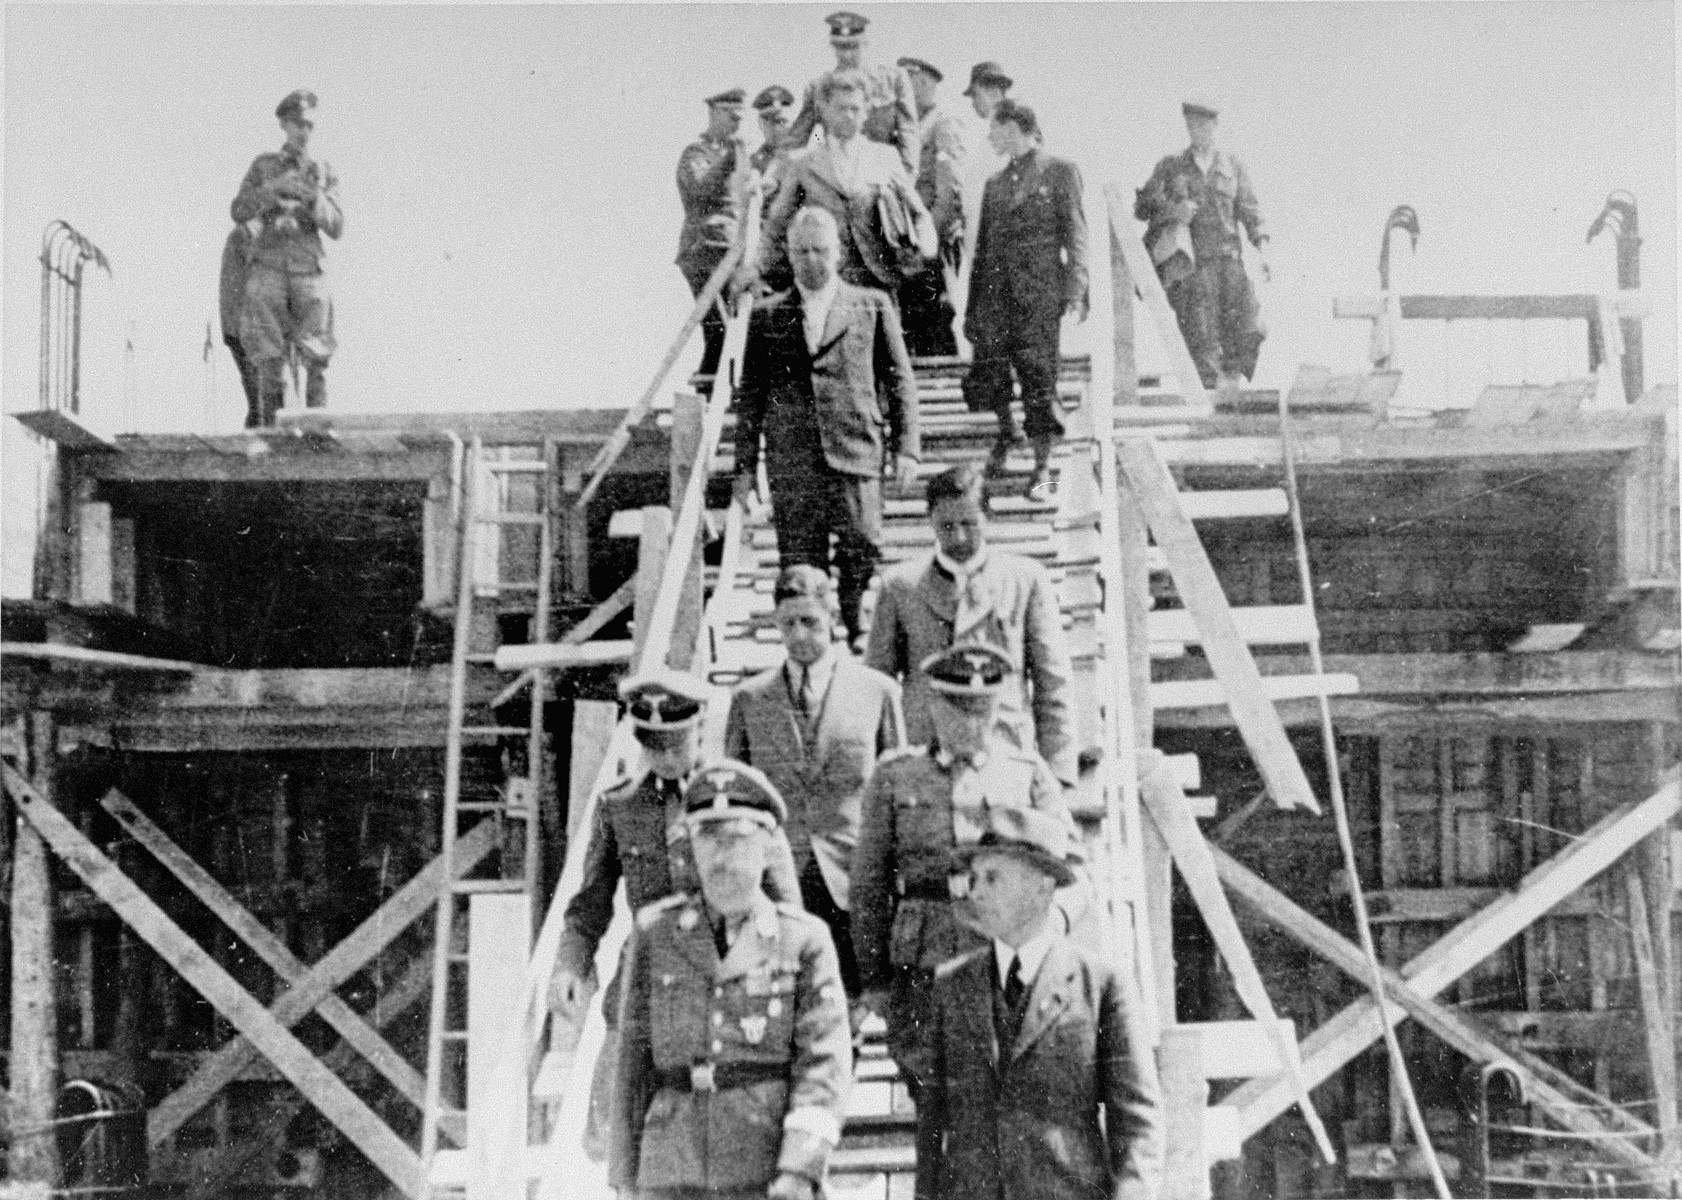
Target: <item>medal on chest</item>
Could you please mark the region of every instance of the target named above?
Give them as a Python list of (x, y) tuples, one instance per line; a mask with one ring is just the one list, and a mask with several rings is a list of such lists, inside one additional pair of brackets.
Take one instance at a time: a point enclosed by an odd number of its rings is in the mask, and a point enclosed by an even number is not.
[(757, 1014), (742, 1017), (739, 1022), (745, 1040), (751, 1045), (757, 1045), (764, 1039), (768, 1024), (768, 1016), (763, 1014)]

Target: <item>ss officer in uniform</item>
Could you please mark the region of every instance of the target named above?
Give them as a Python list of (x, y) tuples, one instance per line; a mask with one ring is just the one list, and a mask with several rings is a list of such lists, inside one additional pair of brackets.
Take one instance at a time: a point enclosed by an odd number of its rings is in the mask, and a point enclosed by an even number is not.
[(747, 765), (725, 760), (703, 768), (686, 791), (687, 822), (700, 874), (700, 891), (667, 898), (638, 910), (625, 968), (609, 1181), (621, 1194), (651, 1200), (812, 1200), (821, 1190), (829, 1155), (837, 1142), (852, 1071), (848, 1016), (834, 947), (825, 924), (797, 908), (773, 903), (758, 890), (773, 837), (785, 816), (784, 802), (762, 774)]
[[(887, 1018), (889, 1050), (915, 1087), (928, 1071), (923, 1032), (935, 966), (982, 943), (967, 913), (967, 875), (953, 871), (952, 852), (980, 838), (988, 811), (1001, 807), (1036, 808), (1077, 836), (1057, 778), (1037, 754), (1019, 749), (995, 733), (995, 697), (1012, 670), (1006, 654), (986, 644), (967, 644), (940, 651), (920, 665), (931, 691), (932, 742), (883, 755), (865, 795), (859, 840), (853, 855), (851, 890), (854, 950), (866, 1002)], [(1061, 896), (1063, 918), (1072, 930), (1097, 919), (1088, 879)]]
[(320, 234), (338, 240), (344, 228), (335, 175), (326, 163), (310, 158), (307, 152), (318, 97), (301, 89), (286, 96), (275, 111), (286, 137), (281, 151), (258, 156), (249, 169), (230, 208), (235, 224), (256, 221), (261, 225), (252, 246), (239, 333), (240, 347), (256, 366), (258, 391), (258, 424), (272, 426), (284, 396), (284, 365), (289, 350), (296, 349), (306, 370), (305, 404), (311, 408), (326, 406), (325, 370), (335, 348), (332, 303), (323, 266), (324, 250)]
[(863, 80), (865, 115), (862, 132), (867, 139), (895, 147), (908, 177), (916, 177), (920, 157), (918, 124), (911, 83), (900, 66), (865, 66), (862, 61), (869, 19), (859, 14), (842, 11), (826, 17), (837, 65), (834, 71), (821, 75), (807, 85), (800, 111), (790, 129), (790, 147), (797, 149), (805, 147), (817, 125), (824, 122), (822, 93), (825, 76), (838, 73), (858, 74)]
[(962, 254), (965, 228), (961, 174), (966, 151), (959, 121), (938, 104), (935, 92), (944, 75), (926, 60), (904, 56), (897, 61), (911, 80), (919, 116), (920, 163), (916, 179), (917, 192), (934, 223), (940, 250), (938, 260), (926, 262), (921, 271), (904, 279), (899, 294), (908, 350), (915, 356), (956, 355), (957, 347), (953, 329), (954, 312), (947, 290), (947, 267), (955, 278)]
[(788, 142), (794, 98), (787, 88), (774, 84), (763, 89), (752, 102), (759, 124), (762, 140), (761, 144), (750, 156), (750, 166), (768, 180), (786, 164), (793, 149)]
[[(575, 1040), (582, 1029), (586, 1006), (596, 986), (596, 950), (612, 919), (615, 891), (623, 875), (629, 905), (634, 911), (669, 895), (693, 892), (700, 884), (683, 807), (682, 789), (700, 764), (699, 727), (707, 700), (706, 686), (694, 677), (664, 668), (622, 681), (620, 690), (645, 758), (645, 770), (612, 786), (598, 800), (588, 841), (581, 885), (566, 909), (548, 1000), (559, 1030), (557, 1041)], [(618, 1005), (618, 972), (604, 996), (603, 1012), (610, 1029), (593, 1078), (587, 1145), (600, 1150), (610, 1086)], [(774, 899), (800, 904), (798, 876), (788, 844), (779, 828), (769, 849), (766, 889)]]
[[(676, 262), (694, 296), (698, 297), (716, 267), (736, 241), (741, 207), (741, 192), (750, 166), (740, 130), (745, 92), (738, 87), (707, 98), (708, 128), (681, 154), (675, 177), (684, 213)], [(703, 355), (698, 372), (710, 376), (716, 371), (725, 336), (725, 322), (717, 302), (710, 306), (702, 321)]]

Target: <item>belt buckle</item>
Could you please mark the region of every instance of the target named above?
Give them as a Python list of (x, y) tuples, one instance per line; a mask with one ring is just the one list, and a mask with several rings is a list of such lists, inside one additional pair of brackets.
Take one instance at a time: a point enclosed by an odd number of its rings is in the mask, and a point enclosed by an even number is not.
[(966, 873), (954, 873), (948, 876), (947, 885), (950, 898), (955, 899), (966, 899), (970, 893), (970, 875)]
[(711, 1061), (692, 1064), (690, 1071), (691, 1091), (695, 1093), (712, 1093), (716, 1091), (716, 1085), (714, 1065)]

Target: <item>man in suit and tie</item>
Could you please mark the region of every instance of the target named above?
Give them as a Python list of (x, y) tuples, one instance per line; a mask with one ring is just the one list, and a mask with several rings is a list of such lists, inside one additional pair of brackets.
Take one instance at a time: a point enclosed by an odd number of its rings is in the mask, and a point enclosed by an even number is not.
[(974, 411), (994, 410), (1000, 428), (988, 463), (989, 474), (1000, 473), (1017, 436), (1011, 408), (1013, 371), (1021, 387), (1025, 432), (1034, 449), (1035, 468), (1027, 489), (1031, 494), (1049, 485), (1050, 450), (1063, 433), (1057, 389), (1061, 319), (1066, 313), (1084, 322), (1088, 311), (1087, 237), (1080, 172), (1073, 164), (1040, 151), (1034, 110), (1007, 98), (993, 108), (988, 141), (1009, 163), (985, 184), (964, 327), (965, 335), (974, 348), (974, 362), (963, 384), (966, 401)]
[[(823, 92), (826, 81), (839, 73), (858, 77), (863, 93), (863, 134), (874, 142), (886, 145), (899, 155), (908, 174), (916, 174), (919, 162), (919, 130), (911, 85), (901, 66), (865, 65), (868, 18), (844, 10), (824, 18), (830, 29), (830, 43), (836, 59), (836, 68), (812, 80), (805, 89), (802, 106), (790, 129), (791, 145), (804, 148), (819, 123), (824, 121)], [(832, 135), (825, 121), (825, 137)]]
[(928, 741), (932, 732), (930, 712), (931, 689), (916, 667), (930, 656), (955, 644), (982, 642), (1002, 650), (1013, 668), (997, 701), (998, 720), (1006, 736), (1024, 750), (1037, 749), (1066, 786), (1078, 779), (1074, 723), (1069, 697), (1071, 671), (1056, 594), (1046, 571), (1034, 561), (986, 545), (986, 500), (982, 472), (964, 463), (930, 480), (925, 493), (937, 548), (931, 556), (902, 563), (884, 573), (865, 655), (865, 664), (903, 682), (908, 741), (914, 744)]
[(938, 246), (933, 220), (919, 195), (912, 175), (890, 147), (871, 141), (864, 133), (865, 89), (858, 73), (838, 72), (824, 77), (817, 86), (826, 132), (825, 141), (792, 158), (784, 179), (767, 209), (759, 260), (737, 273), (739, 287), (762, 277), (781, 287), (786, 231), (793, 216), (803, 205), (824, 208), (835, 218), (839, 235), (839, 273), (844, 281), (859, 286), (878, 287), (895, 296), (904, 278), (921, 270), (924, 260), (936, 257)]
[(860, 604), (881, 554), (883, 454), (891, 454), (901, 488), (915, 481), (920, 446), (916, 386), (894, 304), (883, 292), (850, 284), (836, 277), (839, 243), (835, 219), (824, 209), (807, 208), (790, 223), (788, 240), (796, 287), (760, 300), (751, 315), (743, 376), (737, 394), (735, 498), (745, 504), (756, 491), (762, 439), (782, 567), (805, 563), (827, 570), (833, 560), (837, 571), (839, 608), (851, 644), (861, 637)]
[(1051, 908), (1055, 889), (1073, 877), (1071, 863), (1080, 858), (1064, 826), (1031, 809), (1003, 808), (989, 812), (986, 830), (975, 844), (958, 848), (954, 861), (969, 872), (971, 908), (986, 944), (941, 965), (935, 972), (928, 1037), (930, 1070), (918, 1096), (916, 1200), (1153, 1200), (1161, 1189), (1164, 1147), (1161, 1095), (1152, 1052), (1133, 1026), (1141, 1004), (1130, 970), (1078, 945), (1066, 935)]
[(844, 984), (850, 998), (860, 993), (849, 923), (849, 872), (858, 834), (863, 793), (878, 756), (904, 743), (899, 685), (833, 648), (832, 583), (827, 574), (806, 564), (783, 569), (776, 582), (774, 618), (787, 654), (786, 662), (745, 681), (732, 696), (724, 734), (725, 755), (763, 770), (790, 808), (785, 830), (798, 867), (801, 893), (807, 911), (825, 920), (835, 940)]

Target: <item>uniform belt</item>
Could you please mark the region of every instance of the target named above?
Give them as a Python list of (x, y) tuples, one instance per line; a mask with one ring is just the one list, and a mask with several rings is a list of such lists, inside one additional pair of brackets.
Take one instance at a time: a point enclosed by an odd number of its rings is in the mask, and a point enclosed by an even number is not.
[(896, 892), (900, 898), (930, 901), (944, 901), (966, 898), (969, 892), (969, 878), (967, 874), (956, 873), (949, 876), (923, 880), (911, 880), (901, 877), (896, 880)]
[(696, 1092), (710, 1092), (750, 1086), (757, 1083), (772, 1081), (788, 1081), (789, 1065), (754, 1062), (732, 1063), (702, 1062), (687, 1068), (660, 1069), (654, 1074), (657, 1087)]

